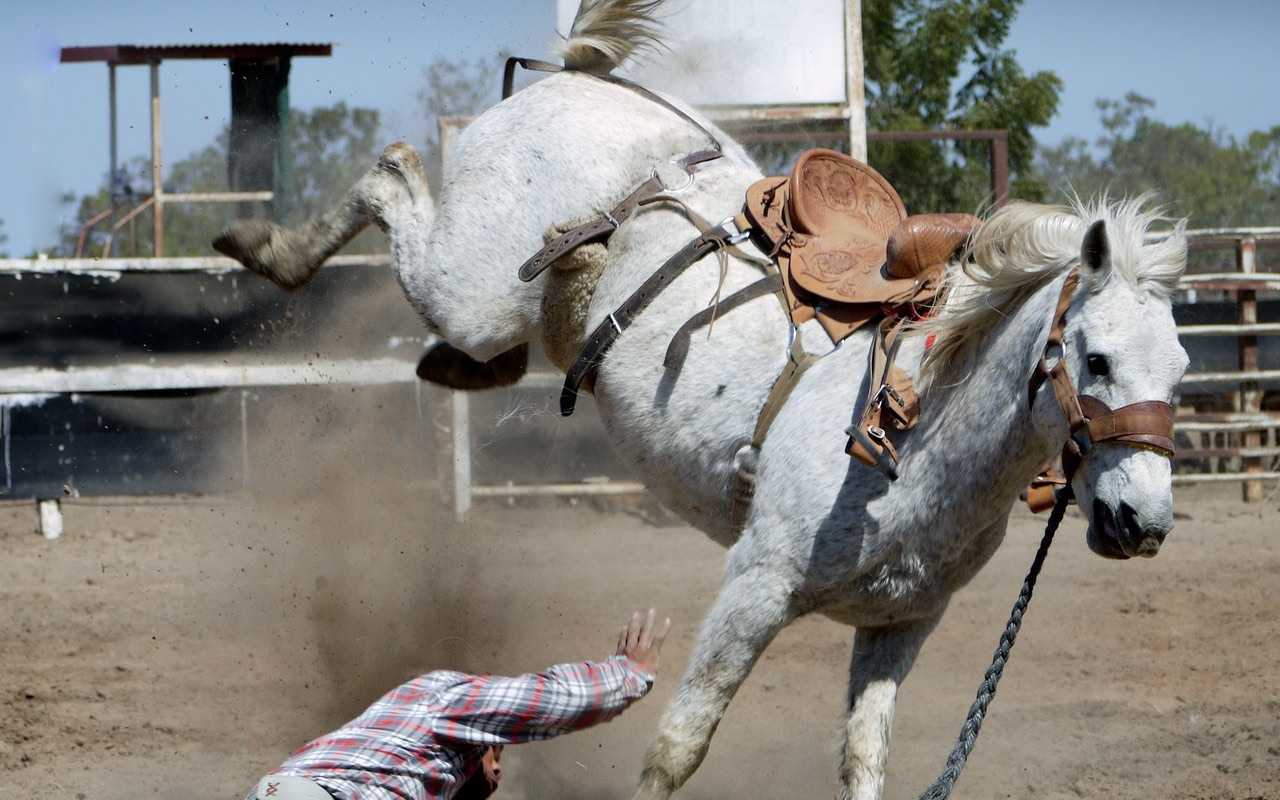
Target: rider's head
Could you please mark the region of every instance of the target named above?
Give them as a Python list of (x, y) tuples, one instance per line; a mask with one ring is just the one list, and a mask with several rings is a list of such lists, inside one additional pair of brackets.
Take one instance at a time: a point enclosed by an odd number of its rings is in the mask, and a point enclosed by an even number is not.
[(500, 765), (502, 746), (493, 746), (485, 748), (480, 767), (475, 770), (454, 796), (455, 800), (484, 800), (492, 795), (497, 789), (501, 779), (502, 769)]

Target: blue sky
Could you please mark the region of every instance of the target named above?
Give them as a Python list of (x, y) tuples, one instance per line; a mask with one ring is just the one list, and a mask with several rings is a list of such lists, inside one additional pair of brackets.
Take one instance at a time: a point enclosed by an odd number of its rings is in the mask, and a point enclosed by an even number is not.
[[(6, 112), (0, 130), (0, 176), (7, 184), (0, 205), (11, 252), (19, 255), (51, 240), (62, 211), (56, 199), (63, 191), (87, 192), (98, 184), (107, 167), (106, 66), (99, 64), (57, 64), (57, 48), (67, 45), (287, 41), (333, 41), (333, 57), (295, 59), (290, 87), (292, 104), (305, 109), (341, 100), (382, 110), (386, 136), (421, 140), (426, 126), (415, 108), (422, 67), (436, 57), (483, 57), (502, 49), (544, 57), (554, 37), (554, 0), (365, 0), (339, 3), (313, 0), (225, 0), (197, 3), (151, 0), (119, 0), (107, 7), (63, 0), (36, 3), (0, 0), (5, 20), (0, 39), (0, 105)], [(1053, 144), (1070, 134), (1092, 140), (1100, 133), (1092, 101), (1135, 90), (1157, 100), (1156, 116), (1167, 121), (1211, 122), (1236, 135), (1280, 124), (1280, 3), (1269, 0), (1164, 0), (1158, 3), (1093, 0), (1026, 0), (1008, 42), (1027, 70), (1053, 69), (1066, 83), (1058, 116), (1039, 138)], [(218, 62), (168, 61), (162, 66), (163, 140), (165, 160), (176, 160), (207, 144), (228, 120), (227, 68)], [(120, 150), (122, 159), (147, 152), (147, 70), (136, 66), (119, 70)]]

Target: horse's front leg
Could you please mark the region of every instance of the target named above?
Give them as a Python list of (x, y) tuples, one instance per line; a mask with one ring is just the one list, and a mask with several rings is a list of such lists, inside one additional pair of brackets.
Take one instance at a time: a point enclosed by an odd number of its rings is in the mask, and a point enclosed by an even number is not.
[(937, 615), (925, 620), (879, 628), (858, 628), (854, 638), (844, 743), (840, 770), (841, 800), (879, 800), (883, 791), (884, 776), (897, 693), (924, 641), (942, 616), (940, 610)]
[[(658, 733), (647, 752), (636, 800), (664, 800), (687, 781), (703, 760), (717, 726), (727, 706), (761, 654), (780, 629), (797, 616), (792, 601), (795, 581), (760, 566), (734, 575), (730, 557), (730, 573), (700, 631), (696, 646), (679, 687), (659, 723)], [(746, 537), (734, 549), (735, 554), (750, 537)]]

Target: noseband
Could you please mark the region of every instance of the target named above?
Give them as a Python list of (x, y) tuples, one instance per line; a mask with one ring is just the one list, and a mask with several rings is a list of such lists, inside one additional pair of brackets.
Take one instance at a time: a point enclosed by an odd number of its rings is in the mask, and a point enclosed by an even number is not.
[(1063, 469), (1068, 487), (1075, 472), (1098, 443), (1110, 442), (1138, 449), (1152, 451), (1170, 459), (1174, 456), (1173, 429), (1173, 407), (1164, 401), (1141, 401), (1113, 410), (1102, 401), (1089, 395), (1079, 395), (1065, 365), (1064, 333), (1067, 313), (1079, 282), (1079, 271), (1071, 270), (1063, 284), (1046, 345), (1028, 386), (1029, 405), (1033, 405), (1038, 390), (1047, 379), (1069, 426), (1069, 435), (1062, 452)]

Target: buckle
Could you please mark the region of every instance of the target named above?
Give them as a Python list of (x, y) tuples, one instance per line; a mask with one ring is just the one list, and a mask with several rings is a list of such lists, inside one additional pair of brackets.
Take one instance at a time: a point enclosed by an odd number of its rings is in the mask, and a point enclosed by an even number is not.
[(735, 218), (731, 216), (720, 222), (717, 226), (725, 231), (726, 235), (721, 239), (721, 246), (728, 246), (735, 245), (749, 239), (750, 231), (742, 231), (736, 226)]
[(874, 460), (874, 466), (891, 481), (895, 481), (899, 478), (896, 466), (889, 456), (887, 447), (877, 443), (885, 441), (885, 431), (877, 426), (869, 426), (865, 435), (858, 424), (854, 424), (845, 429), (845, 433), (861, 446)]
[[(691, 187), (695, 181), (695, 177), (690, 167), (682, 170), (683, 178), (683, 184), (674, 187), (668, 186), (656, 166), (651, 169), (650, 177), (657, 179), (664, 192), (671, 194), (678, 194), (682, 193)], [(679, 166), (679, 158), (674, 158), (667, 162)]]
[(886, 397), (893, 400), (899, 407), (905, 407), (906, 403), (904, 399), (894, 388), (890, 383), (886, 380), (877, 391), (872, 399), (872, 405), (879, 406), (883, 402)]

